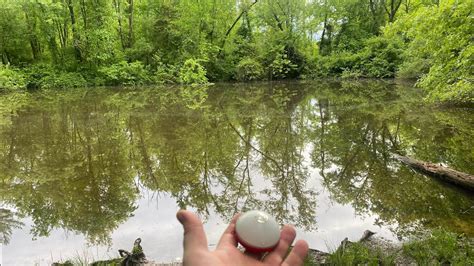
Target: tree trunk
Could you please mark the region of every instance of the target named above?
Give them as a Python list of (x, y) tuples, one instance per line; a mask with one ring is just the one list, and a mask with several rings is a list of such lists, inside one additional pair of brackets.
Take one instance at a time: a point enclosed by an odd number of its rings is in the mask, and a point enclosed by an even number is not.
[(323, 49), (325, 42), (326, 27), (327, 23), (327, 14), (325, 14), (325, 16), (323, 26), (323, 30), (320, 41), (319, 45), (319, 49), (324, 56), (325, 53), (323, 51)]
[(128, 0), (128, 13), (129, 17), (128, 21), (129, 27), (128, 38), (128, 42), (127, 44), (128, 48), (131, 48), (133, 44), (133, 11), (134, 1), (132, 0)]
[(7, 65), (9, 64), (9, 61), (5, 52), (2, 52), (1, 54), (2, 64)]
[(122, 50), (124, 50), (126, 45), (125, 45), (123, 33), (122, 20), (122, 13), (120, 5), (120, 0), (114, 0), (114, 7), (117, 15), (118, 27), (119, 38), (120, 38)]
[(397, 154), (393, 154), (394, 158), (409, 166), (415, 170), (425, 175), (435, 177), (447, 182), (472, 190), (474, 190), (474, 177), (473, 175), (457, 171), (453, 169), (436, 164), (428, 162), (421, 161), (408, 157)]
[(28, 30), (29, 39), (30, 47), (32, 52), (33, 60), (37, 60), (39, 57), (41, 51), (40, 50), (40, 45), (38, 39), (36, 35), (36, 24), (35, 17), (31, 18), (30, 17), (26, 8), (25, 7), (24, 12), (27, 26)]
[(390, 0), (390, 10), (388, 10), (384, 2), (383, 6), (385, 10), (388, 15), (389, 19), (389, 22), (393, 22), (395, 18), (395, 16), (402, 2), (402, 0), (399, 0), (397, 3), (397, 0)]
[(76, 26), (76, 22), (74, 10), (72, 1), (70, 0), (67, 3), (69, 12), (70, 14), (71, 22), (73, 37), (73, 45), (76, 57), (79, 61), (82, 61), (82, 57), (81, 52), (79, 47), (79, 43), (80, 43), (78, 35)]
[(82, 17), (83, 18), (84, 30), (87, 30), (88, 26), (87, 20), (87, 16), (86, 3), (82, 0), (80, 5), (81, 9)]

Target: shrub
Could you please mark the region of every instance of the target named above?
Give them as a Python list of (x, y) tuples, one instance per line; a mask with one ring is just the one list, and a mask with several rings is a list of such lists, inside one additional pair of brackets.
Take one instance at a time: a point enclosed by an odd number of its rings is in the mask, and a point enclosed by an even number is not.
[(374, 37), (367, 40), (364, 48), (360, 54), (361, 59), (358, 63), (359, 67), (367, 77), (372, 77), (381, 78), (394, 77), (398, 66), (401, 62), (401, 58), (400, 56), (402, 52), (400, 45), (396, 40), (390, 40), (383, 37)]
[(430, 60), (423, 58), (416, 58), (416, 60), (413, 59), (413, 57), (408, 58), (403, 61), (403, 62), (399, 67), (397, 73), (396, 71), (396, 75), (398, 78), (407, 79), (418, 79), (422, 77), (425, 72), (426, 74), (429, 70), (430, 62)]
[(14, 69), (7, 65), (7, 66), (0, 64), (0, 89), (22, 89), (26, 87), (26, 84), (23, 73), (18, 70)]
[(137, 61), (130, 63), (123, 61), (119, 62), (119, 63), (99, 69), (99, 73), (103, 76), (105, 85), (139, 85), (146, 84), (150, 83), (151, 79), (149, 75), (142, 62)]
[(280, 79), (284, 79), (288, 77), (290, 73), (297, 69), (297, 65), (292, 63), (289, 59), (287, 54), (283, 51), (279, 51), (276, 55), (271, 64), (270, 65), (271, 74), (272, 78)]
[(318, 58), (316, 62), (316, 66), (310, 75), (314, 77), (343, 76), (341, 75), (347, 76), (347, 74), (351, 72), (358, 73), (362, 75), (359, 70), (355, 68), (356, 64), (360, 59), (360, 55), (356, 54), (352, 54), (348, 52), (339, 52), (327, 56), (323, 56)]
[(328, 56), (320, 57), (317, 61), (319, 65), (315, 70), (314, 76), (318, 77), (335, 76), (339, 76), (345, 78), (357, 78), (361, 77), (382, 78), (394, 77), (398, 67), (401, 62), (401, 44), (395, 40), (388, 39), (381, 37), (374, 37), (367, 40), (363, 49), (357, 53), (354, 54), (346, 51), (334, 53)]
[(204, 84), (208, 82), (208, 80), (206, 76), (206, 71), (202, 65), (197, 61), (199, 60), (192, 59), (188, 59), (180, 69), (179, 74), (179, 79), (180, 83), (187, 84)]
[(25, 77), (27, 81), (27, 88), (30, 89), (38, 89), (42, 87), (42, 80), (47, 77), (50, 76), (55, 76), (55, 72), (56, 72), (51, 66), (43, 64), (37, 64), (30, 66), (24, 70), (25, 72)]
[(153, 76), (153, 82), (157, 84), (167, 84), (178, 83), (178, 80), (177, 67), (173, 65), (167, 65), (163, 64), (159, 66), (158, 66)]
[(87, 83), (83, 76), (79, 73), (73, 72), (56, 72), (52, 75), (49, 75), (42, 78), (40, 82), (40, 88), (64, 88), (83, 87), (87, 86)]
[(235, 73), (235, 78), (240, 81), (247, 81), (258, 80), (262, 78), (263, 74), (263, 68), (261, 64), (259, 62), (254, 59), (250, 58), (243, 58), (239, 63), (236, 68)]
[(349, 70), (351, 69), (346, 69), (342, 72), (341, 77), (341, 78), (346, 79), (357, 79), (363, 76), (363, 73), (358, 69)]
[(154, 73), (152, 77), (153, 82), (157, 84), (174, 83), (178, 83), (178, 70), (176, 66), (163, 63), (162, 58), (157, 54), (153, 55), (152, 66), (155, 70)]
[(64, 72), (47, 65), (38, 64), (25, 69), (25, 78), (28, 89), (36, 89), (41, 88), (45, 89), (56, 88), (62, 88), (83, 87), (87, 86), (87, 82), (81, 73), (75, 72)]

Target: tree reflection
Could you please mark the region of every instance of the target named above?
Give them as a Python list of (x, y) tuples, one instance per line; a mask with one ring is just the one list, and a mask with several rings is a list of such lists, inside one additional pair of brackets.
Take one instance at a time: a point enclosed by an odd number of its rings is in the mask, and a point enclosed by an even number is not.
[[(248, 187), (252, 184), (251, 172), (256, 176), (256, 171), (249, 171), (249, 160), (259, 163), (253, 166), (259, 168), (260, 172), (271, 185), (260, 190), (261, 191), (247, 189), (247, 195), (241, 205), (241, 209), (260, 208), (274, 214), (280, 223), (292, 223), (308, 230), (315, 228), (316, 193), (305, 187), (309, 174), (303, 164), (303, 154), (305, 147), (305, 134), (302, 126), (305, 120), (304, 112), (296, 108), (304, 95), (302, 91), (288, 91), (287, 87), (283, 85), (269, 88), (265, 94), (254, 95), (250, 99), (259, 99), (254, 102), (249, 101), (235, 110), (221, 106), (228, 120), (229, 126), (240, 139), (245, 151), (239, 162), (243, 161), (242, 178), (238, 187), (239, 193), (243, 193), (244, 181)], [(239, 101), (232, 97), (231, 101)]]
[(133, 214), (142, 189), (171, 195), (180, 207), (193, 207), (205, 215), (215, 212), (228, 220), (235, 212), (254, 208), (265, 209), (276, 216), (280, 223), (292, 223), (306, 230), (316, 229), (316, 191), (309, 186), (311, 173), (319, 172), (324, 186), (338, 202), (351, 204), (361, 214), (371, 212), (378, 215), (380, 223), (399, 224), (398, 233), (403, 234), (413, 225), (440, 226), (472, 234), (472, 197), (417, 174), (393, 161), (389, 153), (393, 151), (409, 154), (424, 160), (442, 162), (464, 171), (472, 172), (473, 118), (470, 110), (449, 111), (422, 107), (416, 102), (421, 96), (415, 91), (389, 83), (362, 83), (284, 84), (225, 85), (212, 88), (145, 88), (141, 90), (79, 89), (63, 92), (52, 91), (7, 97), (16, 99), (1, 109), (0, 136), (1, 201), (15, 207), (20, 214), (33, 218), (33, 236), (46, 236), (53, 228), (63, 228), (84, 234), (92, 242), (107, 242), (112, 232)]
[[(459, 189), (451, 188), (416, 173), (392, 160), (390, 155), (391, 151), (406, 153), (416, 157), (438, 162), (449, 154), (448, 161), (440, 161), (470, 171), (469, 166), (457, 163), (461, 157), (472, 160), (466, 153), (456, 153), (459, 148), (456, 142), (452, 145), (452, 138), (472, 141), (471, 132), (466, 128), (457, 129), (466, 135), (439, 135), (444, 125), (436, 121), (436, 115), (445, 114), (442, 110), (413, 119), (412, 115), (418, 116), (423, 110), (400, 95), (388, 104), (385, 98), (394, 98), (393, 94), (399, 93), (401, 87), (390, 91), (380, 88), (380, 98), (373, 99), (370, 104), (360, 105), (356, 108), (351, 108), (351, 103), (359, 101), (358, 97), (345, 97), (345, 93), (354, 96), (353, 89), (360, 95), (363, 87), (343, 88), (344, 94), (333, 97), (330, 92), (322, 92), (324, 100), (316, 101), (315, 108), (320, 110), (313, 117), (313, 125), (318, 128), (313, 136), (315, 148), (312, 154), (313, 163), (319, 168), (324, 179), (323, 183), (337, 200), (343, 203), (350, 203), (360, 214), (370, 211), (379, 215), (379, 223), (399, 223), (397, 233), (402, 236), (414, 225), (433, 227), (439, 226), (460, 232), (474, 234), (471, 225), (474, 221), (470, 208), (473, 202), (472, 196), (460, 194)], [(426, 149), (438, 152), (429, 156), (421, 151)], [(370, 86), (371, 95), (376, 87)], [(438, 142), (429, 142), (436, 138)], [(445, 148), (440, 151), (440, 146)]]
[(17, 220), (15, 213), (8, 209), (0, 208), (0, 244), (8, 244), (10, 240), (11, 235), (13, 231), (13, 229), (20, 228), (24, 225), (24, 224)]
[[(2, 139), (5, 152), (1, 161), (6, 162), (3, 166), (7, 171), (2, 173), (3, 186), (1, 188), (2, 200), (13, 205), (24, 215), (30, 216), (35, 224), (32, 230), (34, 236), (45, 236), (54, 228), (60, 227), (82, 233), (92, 242), (107, 242), (110, 234), (121, 222), (127, 219), (135, 208), (133, 204), (136, 198), (136, 193), (133, 189), (133, 177), (127, 162), (125, 141), (117, 120), (117, 110), (106, 110), (93, 99), (101, 95), (90, 96), (90, 102), (82, 102), (83, 91), (77, 91), (64, 98), (60, 95), (54, 100), (33, 101), (29, 106), (12, 117), (11, 127), (2, 129)], [(81, 106), (75, 105), (77, 101), (81, 102)]]

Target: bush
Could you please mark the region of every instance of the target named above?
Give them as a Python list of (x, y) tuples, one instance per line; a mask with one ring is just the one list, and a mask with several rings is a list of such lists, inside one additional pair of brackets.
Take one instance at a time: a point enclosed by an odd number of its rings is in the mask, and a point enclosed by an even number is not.
[(163, 61), (160, 55), (155, 53), (152, 58), (152, 62), (151, 62), (150, 66), (153, 70), (153, 74), (151, 78), (154, 84), (167, 84), (178, 83), (178, 68), (176, 65), (172, 65), (163, 63)]
[(129, 63), (125, 61), (120, 62), (107, 67), (103, 67), (98, 71), (104, 78), (105, 85), (141, 85), (150, 83), (151, 79), (148, 72), (145, 68), (142, 62), (137, 61), (135, 62)]
[(399, 78), (406, 79), (418, 79), (422, 77), (423, 75), (429, 71), (430, 61), (429, 63), (430, 60), (423, 58), (417, 58), (414, 60), (415, 58), (412, 57), (404, 59), (403, 63), (399, 66), (398, 70), (395, 75)]
[(5, 66), (2, 64), (0, 64), (0, 89), (22, 89), (26, 87), (26, 84), (23, 73), (22, 74), (19, 70), (13, 69), (9, 66)]
[(208, 80), (206, 76), (206, 71), (203, 67), (198, 61), (199, 60), (192, 59), (188, 59), (180, 69), (179, 74), (179, 79), (180, 83), (187, 84), (204, 84), (208, 82)]
[(25, 69), (25, 79), (27, 84), (27, 88), (32, 89), (39, 89), (62, 88), (83, 87), (87, 86), (87, 82), (81, 73), (73, 72), (64, 72), (47, 65), (38, 64)]
[(346, 69), (342, 72), (341, 77), (341, 78), (346, 79), (357, 79), (362, 77), (363, 75), (363, 73), (358, 69), (349, 70), (351, 69)]
[(343, 73), (349, 71), (356, 71), (356, 66), (359, 61), (360, 63), (360, 55), (356, 54), (352, 54), (347, 52), (340, 52), (342, 53), (337, 53), (322, 59), (323, 69), (327, 75), (334, 75), (339, 76)]
[(292, 63), (292, 62), (288, 57), (288, 56), (282, 48), (281, 50), (277, 52), (275, 57), (270, 65), (270, 69), (272, 78), (275, 79), (284, 79), (290, 77), (292, 73), (296, 70), (298, 66), (297, 65)]
[(178, 77), (177, 70), (176, 66), (163, 64), (163, 65), (158, 66), (153, 76), (153, 82), (157, 84), (169, 84), (178, 83)]
[(49, 88), (64, 88), (83, 87), (87, 86), (87, 82), (84, 78), (80, 73), (72, 72), (55, 72), (55, 74), (46, 76), (41, 79), (40, 83), (40, 87), (48, 89)]
[(401, 62), (401, 44), (395, 40), (388, 39), (381, 37), (374, 37), (367, 40), (363, 49), (357, 53), (354, 54), (346, 51), (332, 54), (328, 56), (320, 57), (318, 60), (318, 65), (313, 76), (319, 77), (336, 76), (346, 78), (357, 78), (361, 77), (378, 78), (385, 78), (394, 77), (398, 67)]
[(30, 89), (37, 89), (42, 88), (43, 79), (48, 77), (49, 76), (55, 76), (56, 72), (51, 66), (43, 64), (38, 64), (30, 66), (24, 70), (25, 72), (25, 77), (27, 81), (27, 88)]
[(249, 58), (243, 58), (239, 63), (236, 68), (235, 73), (235, 78), (240, 81), (249, 81), (258, 80), (262, 78), (263, 74), (263, 68), (261, 64), (257, 61), (255, 59)]
[(359, 54), (361, 60), (358, 63), (358, 68), (363, 72), (366, 77), (370, 77), (383, 78), (394, 77), (398, 67), (401, 62), (401, 52), (402, 54), (401, 45), (396, 40), (392, 40), (381, 37), (374, 37), (367, 40), (364, 49)]
[(163, 63), (161, 57), (157, 54), (156, 53), (153, 57), (152, 66), (155, 70), (153, 75), (152, 78), (153, 82), (157, 84), (174, 83), (178, 83), (178, 70), (176, 66)]
[(348, 73), (356, 73), (360, 77), (364, 75), (360, 70), (355, 68), (356, 64), (360, 59), (358, 54), (352, 54), (348, 52), (340, 52), (325, 56), (318, 57), (315, 63), (315, 67), (311, 70), (309, 70), (307, 75), (314, 78), (337, 77), (343, 76), (346, 78), (351, 75), (353, 75)]

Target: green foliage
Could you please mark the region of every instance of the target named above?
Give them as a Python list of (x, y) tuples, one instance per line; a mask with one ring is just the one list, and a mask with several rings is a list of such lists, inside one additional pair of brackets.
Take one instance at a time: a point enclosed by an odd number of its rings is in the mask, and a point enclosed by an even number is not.
[(355, 73), (360, 71), (356, 70), (355, 67), (357, 63), (360, 59), (358, 54), (354, 54), (347, 52), (341, 52), (339, 53), (333, 54), (329, 56), (324, 56), (319, 58), (317, 62), (317, 66), (312, 74), (313, 76), (320, 77), (337, 76), (341, 75), (345, 72), (353, 72)]
[(179, 73), (179, 79), (180, 83), (187, 84), (204, 84), (208, 82), (206, 75), (206, 71), (203, 67), (198, 61), (198, 60), (193, 59), (189, 59), (184, 62), (184, 65), (180, 68)]
[(323, 57), (319, 61), (320, 67), (316, 69), (316, 76), (340, 76), (344, 78), (356, 78), (360, 77), (377, 78), (387, 78), (394, 77), (398, 66), (401, 61), (400, 54), (401, 52), (400, 45), (396, 40), (392, 40), (381, 37), (373, 37), (366, 41), (363, 49), (356, 53), (346, 52), (342, 52)]
[[(434, 5), (432, 1), (409, 1), (393, 0), (361, 2), (350, 0), (309, 1), (303, 0), (242, 1), (222, 0), (185, 1), (147, 0), (140, 1), (116, 0), (111, 4), (106, 1), (30, 1), (0, 0), (0, 62), (25, 72), (24, 80), (28, 86), (41, 88), (58, 87), (62, 88), (89, 85), (137, 85), (153, 83), (204, 83), (217, 80), (293, 79), (310, 77), (375, 78), (416, 78), (420, 87), (427, 89), (431, 101), (474, 102), (472, 61), (473, 53), (471, 36), (474, 28), (470, 14), (474, 4), (468, 0), (448, 0)], [(17, 75), (10, 71), (2, 70), (2, 86), (21, 87), (21, 73)]]
[(390, 38), (404, 40), (405, 48), (403, 53), (404, 61), (398, 74), (403, 77), (421, 77), (418, 84), (428, 92), (429, 99), (433, 101), (460, 102), (474, 102), (474, 71), (472, 67), (472, 61), (474, 57), (474, 46), (472, 42), (472, 32), (474, 32), (474, 25), (470, 15), (474, 7), (474, 2), (466, 0), (457, 1), (450, 0), (441, 2), (439, 6), (432, 6), (422, 7), (410, 14), (405, 15), (385, 30), (384, 35)]
[(83, 87), (87, 86), (87, 82), (81, 73), (75, 72), (65, 72), (54, 68), (48, 65), (43, 64), (39, 64), (25, 69), (25, 74), (27, 82), (27, 87), (34, 89), (39, 88), (43, 89), (60, 88), (66, 88)]
[(148, 84), (150, 81), (150, 77), (147, 71), (142, 63), (138, 61), (130, 63), (124, 61), (106, 67), (102, 67), (99, 71), (104, 79), (105, 85), (139, 85)]
[[(55, 266), (73, 266), (75, 265), (72, 260), (67, 260), (63, 262), (56, 262), (51, 265)], [(77, 263), (76, 265), (78, 265)]]
[(414, 57), (407, 57), (400, 65), (398, 70), (395, 75), (399, 78), (406, 79), (418, 79), (422, 77), (423, 75), (429, 71), (430, 60), (424, 58)]
[(274, 57), (269, 66), (269, 68), (271, 75), (272, 79), (284, 79), (288, 77), (290, 77), (290, 73), (297, 69), (298, 66), (291, 61), (288, 56), (283, 47), (280, 47), (276, 49), (276, 51)]
[(172, 83), (178, 83), (178, 70), (177, 66), (163, 63), (162, 59), (159, 55), (155, 54), (153, 57), (153, 62), (151, 66), (155, 69), (154, 73), (152, 76), (152, 81), (157, 84)]
[(63, 72), (56, 71), (54, 74), (43, 77), (40, 83), (40, 87), (48, 89), (49, 88), (66, 88), (83, 87), (87, 86), (87, 83), (83, 76), (79, 73), (73, 72)]
[(358, 69), (352, 69), (354, 70), (348, 69), (344, 69), (342, 73), (341, 74), (341, 78), (346, 79), (357, 79), (363, 77), (363, 72)]
[(18, 89), (22, 89), (26, 87), (26, 83), (24, 77), (24, 76), (19, 70), (11, 68), (9, 65), (5, 66), (0, 63), (0, 89), (10, 89), (14, 90)]
[(177, 72), (177, 67), (173, 65), (163, 65), (165, 64), (158, 66), (153, 76), (153, 79), (154, 83), (158, 84), (162, 84), (167, 83), (167, 84), (178, 83)]
[(383, 78), (394, 77), (398, 66), (401, 61), (400, 58), (401, 50), (399, 45), (396, 41), (392, 41), (381, 37), (374, 37), (366, 41), (364, 49), (360, 52), (360, 61), (357, 62), (358, 67), (364, 74), (367, 77)]
[(433, 231), (430, 237), (426, 239), (413, 241), (403, 245), (403, 249), (404, 253), (416, 260), (418, 265), (474, 265), (474, 245), (467, 239), (454, 233), (453, 233), (438, 229)]
[(15, 213), (10, 210), (2, 208), (0, 208), (0, 244), (8, 245), (12, 234), (14, 229), (18, 229), (23, 228), (21, 227), (25, 225), (23, 223), (17, 220), (16, 213)]
[(370, 249), (366, 246), (360, 243), (351, 243), (345, 247), (347, 248), (337, 250), (329, 256), (327, 264), (332, 265), (371, 265), (375, 266), (382, 265), (395, 265), (393, 255), (384, 254), (384, 252), (380, 249), (375, 251)]
[(143, 253), (143, 248), (140, 246), (134, 246), (132, 250), (132, 254), (138, 254)]
[(414, 240), (403, 244), (401, 248), (391, 248), (384, 250), (371, 248), (363, 243), (350, 243), (344, 249), (340, 248), (330, 255), (326, 263), (330, 265), (395, 265), (395, 258), (400, 259), (407, 263), (413, 260), (419, 265), (473, 265), (474, 261), (474, 247), (472, 241), (460, 235), (446, 231), (446, 230), (437, 229), (432, 232), (430, 237)]
[(249, 81), (258, 80), (262, 78), (264, 71), (262, 65), (256, 60), (252, 58), (243, 58), (239, 63), (236, 68), (235, 78), (240, 81)]
[(117, 266), (122, 265), (123, 259), (124, 258), (117, 258), (108, 260), (101, 261), (97, 261), (93, 262), (90, 264), (88, 265), (95, 266)]

